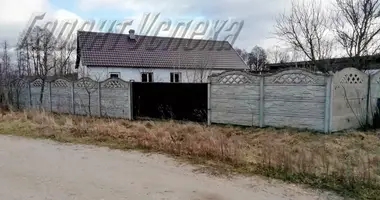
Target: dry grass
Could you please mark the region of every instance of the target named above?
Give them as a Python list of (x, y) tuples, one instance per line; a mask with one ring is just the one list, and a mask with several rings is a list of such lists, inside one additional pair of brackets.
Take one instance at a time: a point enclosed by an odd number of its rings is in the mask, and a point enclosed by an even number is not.
[(27, 111), (29, 112), (13, 112), (3, 113), (0, 118), (0, 133), (36, 137), (49, 138), (63, 142), (72, 142), (101, 145), (121, 149), (142, 149), (162, 152), (202, 162), (203, 164), (210, 165), (235, 172), (259, 174), (299, 183), (307, 184), (311, 186), (333, 190), (343, 195), (363, 199), (380, 197), (380, 138), (373, 132), (349, 132), (338, 135), (323, 135), (289, 129), (261, 129), (224, 126), (206, 126), (194, 123), (183, 123), (171, 121), (133, 121), (49, 114), (42, 112)]

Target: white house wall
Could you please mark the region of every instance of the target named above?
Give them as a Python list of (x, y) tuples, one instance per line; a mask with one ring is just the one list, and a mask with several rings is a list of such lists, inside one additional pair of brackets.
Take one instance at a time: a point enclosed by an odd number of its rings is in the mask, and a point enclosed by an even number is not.
[(207, 82), (208, 75), (217, 74), (223, 72), (223, 70), (205, 70), (183, 69), (154, 69), (132, 68), (108, 67), (89, 67), (85, 70), (85, 74), (94, 80), (103, 81), (109, 78), (111, 73), (120, 73), (120, 78), (126, 81), (133, 80), (137, 82), (141, 82), (141, 72), (153, 72), (153, 82), (170, 82), (170, 73), (177, 72), (181, 73), (181, 82), (186, 83), (196, 83)]

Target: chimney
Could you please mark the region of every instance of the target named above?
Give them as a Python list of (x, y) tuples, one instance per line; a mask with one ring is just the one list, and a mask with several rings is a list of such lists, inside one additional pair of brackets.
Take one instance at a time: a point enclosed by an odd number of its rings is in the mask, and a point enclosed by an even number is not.
[(131, 40), (135, 40), (136, 38), (135, 34), (135, 30), (131, 29), (130, 31), (129, 29), (129, 37)]

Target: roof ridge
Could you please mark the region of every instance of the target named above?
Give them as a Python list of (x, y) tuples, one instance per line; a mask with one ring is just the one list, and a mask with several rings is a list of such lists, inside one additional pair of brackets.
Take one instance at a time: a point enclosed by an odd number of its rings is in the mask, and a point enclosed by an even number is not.
[[(229, 41), (225, 40), (215, 40), (197, 39), (188, 38), (178, 37), (171, 37), (159, 36), (141, 35), (135, 34), (136, 36), (147, 37), (154, 38), (171, 39), (181, 39), (188, 40), (201, 41), (205, 41), (210, 42), (208, 41), (215, 42), (226, 42), (230, 45), (232, 46)], [(86, 31), (78, 31), (78, 33), (84, 33), (101, 34), (110, 34), (114, 35), (129, 36), (129, 34), (119, 33), (108, 32), (104, 32)]]

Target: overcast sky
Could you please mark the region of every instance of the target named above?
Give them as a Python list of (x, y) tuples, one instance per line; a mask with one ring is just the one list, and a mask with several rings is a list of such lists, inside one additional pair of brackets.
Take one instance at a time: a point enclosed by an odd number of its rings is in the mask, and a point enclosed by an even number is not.
[(0, 40), (7, 40), (13, 44), (22, 30), (26, 27), (28, 22), (33, 14), (46, 12), (46, 19), (70, 20), (76, 19), (81, 20), (113, 20), (136, 19), (134, 25), (138, 24), (144, 13), (161, 13), (160, 17), (163, 19), (169, 19), (173, 21), (206, 20), (212, 21), (217, 20), (244, 21), (244, 25), (239, 36), (234, 45), (249, 50), (256, 45), (262, 46), (268, 49), (277, 43), (273, 38), (273, 29), (276, 17), (290, 7), (291, 0), (168, 0), (164, 1), (152, 0), (0, 0)]

